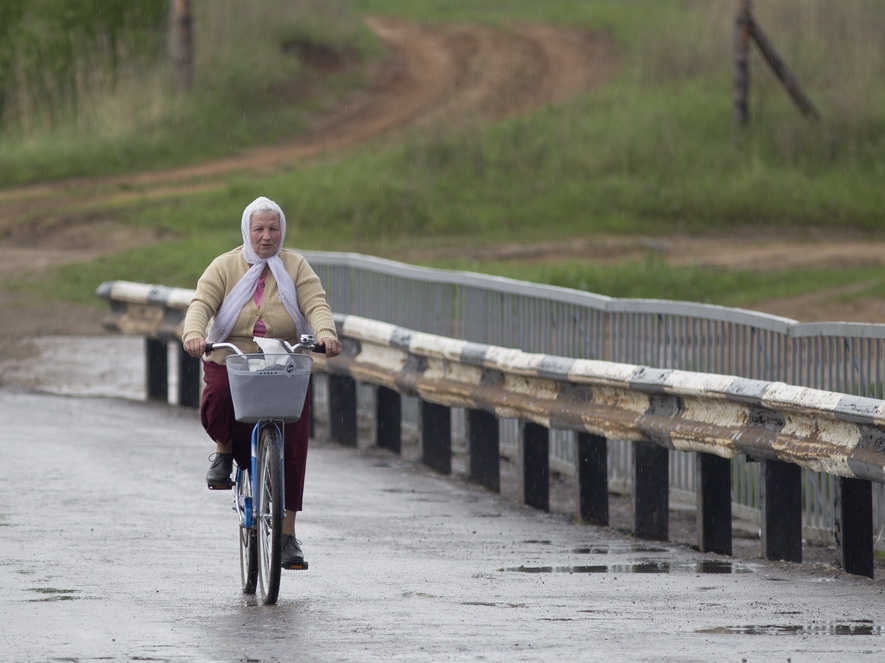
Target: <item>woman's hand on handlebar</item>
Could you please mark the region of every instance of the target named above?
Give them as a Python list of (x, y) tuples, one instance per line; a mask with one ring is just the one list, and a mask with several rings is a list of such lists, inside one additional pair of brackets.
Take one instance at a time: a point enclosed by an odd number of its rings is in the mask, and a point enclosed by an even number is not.
[(185, 350), (191, 357), (198, 358), (202, 357), (206, 350), (206, 342), (204, 338), (200, 337), (192, 338), (184, 342), (183, 346)]
[[(205, 338), (197, 337), (184, 342), (183, 346), (188, 355), (197, 358), (203, 357), (207, 350), (207, 344)], [(327, 357), (333, 357), (340, 354), (342, 347), (341, 343), (336, 339), (328, 338), (317, 341), (317, 345), (323, 347)]]
[(337, 339), (329, 338), (325, 338), (317, 340), (317, 345), (324, 347), (326, 356), (330, 358), (339, 355), (343, 346)]

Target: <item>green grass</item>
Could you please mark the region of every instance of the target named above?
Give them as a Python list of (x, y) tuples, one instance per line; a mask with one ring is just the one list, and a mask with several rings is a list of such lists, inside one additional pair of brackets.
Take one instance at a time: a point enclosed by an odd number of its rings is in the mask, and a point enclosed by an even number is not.
[(357, 17), (344, 11), (341, 2), (268, 0), (251, 5), (247, 13), (236, 0), (217, 0), (194, 4), (195, 81), (191, 95), (177, 96), (168, 60), (147, 61), (141, 56), (117, 65), (119, 72), (101, 61), (117, 61), (127, 53), (96, 53), (84, 48), (80, 60), (70, 67), (79, 73), (63, 89), (42, 85), (33, 76), (5, 92), (6, 112), (0, 114), (0, 187), (40, 181), (158, 169), (209, 160), (255, 145), (270, 144), (303, 131), (311, 117), (366, 83), (360, 67), (318, 77), (307, 70), (292, 49), (293, 44), (308, 44), (325, 48), (355, 62), (368, 62), (383, 55), (379, 43)]

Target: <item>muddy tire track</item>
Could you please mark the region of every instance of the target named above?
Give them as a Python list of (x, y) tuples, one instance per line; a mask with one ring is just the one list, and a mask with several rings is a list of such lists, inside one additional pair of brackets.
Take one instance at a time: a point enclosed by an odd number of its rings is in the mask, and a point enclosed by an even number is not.
[(78, 210), (108, 203), (128, 202), (186, 195), (223, 186), (226, 177), (236, 173), (267, 173), (304, 163), (318, 155), (345, 151), (379, 139), (393, 139), (415, 127), (444, 129), (477, 121), (489, 121), (562, 101), (608, 79), (617, 68), (613, 45), (605, 35), (591, 35), (565, 28), (525, 26), (508, 30), (475, 25), (433, 28), (392, 19), (373, 18), (368, 24), (390, 50), (390, 57), (376, 71), (371, 85), (318, 122), (307, 134), (273, 145), (257, 147), (212, 162), (160, 171), (38, 184), (0, 191), (0, 238), (10, 238), (23, 217), (44, 216), (63, 210), (65, 223), (77, 223)]

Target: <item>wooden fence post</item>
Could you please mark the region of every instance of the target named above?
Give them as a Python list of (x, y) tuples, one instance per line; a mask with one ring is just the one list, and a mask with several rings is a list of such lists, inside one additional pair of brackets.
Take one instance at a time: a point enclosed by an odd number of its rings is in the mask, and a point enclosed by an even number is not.
[(170, 20), (170, 30), (169, 47), (176, 69), (176, 89), (179, 94), (187, 93), (192, 89), (193, 79), (193, 50), (191, 0), (172, 0), (170, 7), (172, 14)]
[(734, 56), (735, 60), (734, 75), (734, 98), (733, 103), (735, 120), (739, 127), (744, 128), (749, 124), (749, 92), (750, 82), (749, 59), (749, 45), (751, 40), (757, 45), (764, 58), (795, 104), (804, 115), (815, 119), (819, 119), (819, 114), (812, 102), (802, 90), (794, 76), (753, 17), (752, 0), (739, 0), (735, 26)]
[(770, 66), (796, 105), (803, 114), (815, 119), (819, 119), (819, 114), (810, 100), (804, 93), (790, 70), (777, 53), (759, 26), (750, 14), (750, 34)]
[(748, 123), (748, 103), (750, 78), (749, 67), (749, 48), (751, 28), (751, 0), (740, 0), (739, 7), (735, 23), (735, 32), (734, 55), (735, 59), (734, 78), (734, 98), (733, 103), (735, 120), (739, 127), (746, 127)]

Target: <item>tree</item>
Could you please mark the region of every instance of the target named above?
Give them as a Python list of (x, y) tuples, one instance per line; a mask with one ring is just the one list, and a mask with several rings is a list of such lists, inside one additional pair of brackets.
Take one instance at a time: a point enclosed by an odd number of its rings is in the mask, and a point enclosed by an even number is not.
[(192, 21), (190, 0), (171, 0), (170, 5), (171, 14), (170, 21), (170, 31), (169, 40), (170, 54), (176, 67), (176, 90), (181, 94), (191, 91), (193, 80)]

